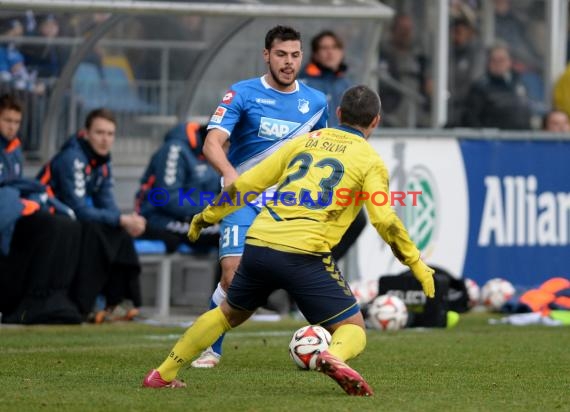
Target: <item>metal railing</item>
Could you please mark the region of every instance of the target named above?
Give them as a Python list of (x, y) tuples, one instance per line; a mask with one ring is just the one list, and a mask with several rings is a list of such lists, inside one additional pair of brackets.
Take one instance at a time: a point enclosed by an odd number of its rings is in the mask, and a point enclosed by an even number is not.
[[(46, 85), (46, 91), (42, 94), (19, 90), (12, 84), (0, 83), (0, 91), (13, 93), (22, 101), (25, 111), (21, 131), (21, 136), (28, 159), (46, 161), (68, 136), (79, 129), (88, 111), (97, 107), (107, 107), (114, 111), (118, 120), (118, 147), (119, 157), (123, 146), (136, 149), (132, 155), (124, 155), (134, 158), (148, 151), (143, 147), (153, 147), (152, 140), (161, 139), (168, 127), (178, 121), (172, 117), (178, 114), (185, 81), (170, 79), (170, 55), (172, 51), (187, 51), (191, 53), (199, 53), (207, 48), (206, 42), (193, 40), (114, 39), (102, 38), (97, 41), (97, 45), (108, 51), (114, 56), (116, 50), (120, 54), (129, 49), (145, 51), (156, 50), (159, 70), (159, 79), (146, 81), (127, 79), (109, 79), (98, 73), (87, 80), (83, 79), (80, 70), (83, 63), (79, 63), (70, 76), (36, 80)], [(45, 38), (29, 36), (16, 37), (0, 36), (0, 44), (37, 45), (68, 47), (73, 55), (80, 49), (84, 48), (86, 39), (82, 37), (69, 37)], [(63, 86), (56, 105), (58, 110), (56, 127), (46, 134), (45, 126), (49, 112), (54, 110), (50, 102), (56, 90)], [(135, 140), (127, 142), (121, 137), (125, 137)], [(49, 139), (49, 146), (41, 139)], [(140, 116), (145, 116), (144, 121), (139, 121)], [(91, 70), (100, 71), (101, 67)], [(101, 77), (95, 81), (93, 77)]]
[[(146, 162), (149, 156), (162, 139), (166, 131), (178, 122), (178, 118), (174, 115), (177, 111), (177, 103), (181, 97), (183, 81), (171, 81), (166, 86), (160, 81), (140, 81), (119, 85), (113, 84), (103, 85), (99, 82), (83, 82), (75, 81), (66, 95), (57, 133), (55, 137), (56, 147), (60, 147), (67, 138), (83, 126), (83, 122), (88, 112), (99, 107), (107, 107), (113, 111), (117, 119), (117, 135), (115, 157), (130, 163)], [(20, 135), (27, 157), (32, 160), (48, 160), (40, 158), (42, 120), (47, 111), (52, 88), (48, 87), (42, 95), (30, 91), (17, 89), (7, 83), (0, 83), (0, 94), (9, 93), (15, 95), (22, 104), (24, 109)], [(167, 100), (163, 98), (164, 94), (168, 96)]]

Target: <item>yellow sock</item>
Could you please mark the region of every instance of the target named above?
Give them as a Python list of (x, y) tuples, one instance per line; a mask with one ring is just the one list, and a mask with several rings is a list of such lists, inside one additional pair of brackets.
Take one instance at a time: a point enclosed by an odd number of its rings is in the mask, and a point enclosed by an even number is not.
[(339, 327), (333, 334), (331, 343), (328, 350), (329, 352), (343, 361), (346, 361), (359, 355), (364, 349), (366, 345), (366, 333), (362, 327), (352, 324), (346, 324)]
[(221, 334), (226, 332), (231, 328), (221, 309), (217, 307), (200, 316), (190, 328), (188, 328), (182, 337), (178, 341), (166, 359), (157, 369), (163, 379), (169, 382), (173, 380), (182, 366), (202, 351), (208, 347), (218, 339)]

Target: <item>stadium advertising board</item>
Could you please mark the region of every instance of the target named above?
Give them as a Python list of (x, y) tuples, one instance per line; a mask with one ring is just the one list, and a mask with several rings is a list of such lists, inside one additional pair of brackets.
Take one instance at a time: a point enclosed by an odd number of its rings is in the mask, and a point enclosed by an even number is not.
[(551, 277), (565, 275), (569, 252), (570, 168), (570, 141), (507, 140), (462, 140), (460, 144), (467, 177), (470, 202), (468, 246), (463, 273), (479, 282), (494, 277), (505, 277), (516, 285), (533, 286)]
[[(469, 277), (481, 284), (492, 277), (503, 277), (518, 285), (532, 286), (550, 277), (563, 275), (569, 249), (570, 171), (570, 142), (525, 140), (417, 139), (382, 138), (370, 141), (386, 163), (391, 175), (390, 190), (423, 190), (418, 207), (408, 206), (395, 208), (428, 263), (441, 266), (456, 275)], [(371, 227), (367, 227), (358, 244), (358, 260), (361, 277), (366, 279), (376, 277), (380, 274), (393, 274), (405, 269), (393, 256)]]

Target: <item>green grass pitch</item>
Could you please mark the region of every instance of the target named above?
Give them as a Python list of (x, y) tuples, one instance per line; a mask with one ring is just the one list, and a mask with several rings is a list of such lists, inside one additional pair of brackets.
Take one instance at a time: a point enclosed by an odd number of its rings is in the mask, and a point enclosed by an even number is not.
[(292, 332), (304, 324), (292, 321), (273, 323), (248, 323), (228, 334), (225, 344), (225, 356), (219, 368), (212, 370), (184, 369), (179, 376), (188, 383), (189, 388), (178, 390), (152, 390), (139, 387), (144, 374), (162, 361), (183, 329), (155, 327), (137, 324), (87, 325), (72, 327), (0, 327), (0, 411), (7, 411), (296, 411), (570, 411), (570, 328), (497, 326), (487, 325), (487, 315), (463, 315), (458, 327), (450, 330), (408, 330), (392, 333), (368, 332), (368, 345), (364, 354), (350, 362), (371, 384), (377, 395), (371, 398), (350, 398), (329, 378), (318, 373), (298, 370), (288, 357), (287, 348)]

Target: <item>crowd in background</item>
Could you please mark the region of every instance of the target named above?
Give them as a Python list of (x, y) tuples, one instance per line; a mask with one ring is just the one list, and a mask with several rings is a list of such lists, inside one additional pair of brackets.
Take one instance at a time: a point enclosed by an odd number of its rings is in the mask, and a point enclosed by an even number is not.
[[(450, 15), (448, 127), (493, 128), (515, 130), (540, 129), (542, 119), (553, 108), (570, 115), (570, 106), (568, 102), (568, 81), (559, 80), (553, 90), (554, 102), (544, 102), (545, 88), (549, 86), (544, 83), (546, 24), (544, 13), (545, 2), (535, 1), (514, 2), (510, 0), (493, 0), (494, 14), (495, 40), (489, 47), (485, 45), (482, 36), (482, 2), (475, 0), (451, 0)], [(427, 40), (435, 37), (424, 35), (432, 29), (425, 24), (425, 17), (418, 12), (422, 7), (411, 7), (410, 2), (389, 2), (398, 12), (387, 29), (380, 50), (380, 69), (408, 89), (405, 93), (380, 78), (379, 91), (384, 100), (387, 125), (395, 127), (405, 127), (409, 125), (408, 117), (410, 105), (416, 105), (418, 113), (416, 124), (421, 127), (429, 126), (430, 103), (432, 92), (432, 62), (430, 57), (433, 44), (427, 44)], [(568, 69), (562, 78), (570, 77)]]
[[(495, 40), (492, 44), (484, 44), (482, 36), (482, 2), (478, 0), (450, 0), (450, 32), (447, 127), (465, 127), (527, 130), (540, 128), (544, 116), (553, 108), (570, 115), (570, 79), (569, 68), (552, 89), (553, 102), (546, 102), (544, 68), (546, 33), (544, 2), (531, 0), (516, 2), (509, 0), (493, 0)], [(378, 88), (383, 100), (384, 127), (429, 127), (433, 89), (433, 40), (434, 28), (430, 26), (427, 5), (419, 6), (412, 1), (384, 1), (396, 10), (396, 14), (384, 28), (378, 56)], [(37, 94), (43, 94), (60, 74), (74, 48), (49, 41), (59, 37), (71, 38), (83, 37), (108, 18), (109, 14), (71, 15), (36, 14), (27, 12), (21, 15), (11, 15), (0, 19), (0, 35), (5, 37), (0, 46), (0, 84)], [(149, 64), (153, 51), (126, 50), (122, 53), (122, 64), (131, 79), (142, 80), (158, 77), (156, 64)], [(103, 69), (106, 52), (97, 45), (84, 59), (83, 63), (91, 65), (104, 77)], [(202, 19), (190, 17), (183, 18), (187, 31), (200, 40), (203, 35)], [(349, 62), (343, 61), (343, 66), (337, 69), (344, 79), (354, 78), (355, 74), (347, 71)], [(129, 29), (140, 34), (146, 33), (145, 20)], [(41, 43), (18, 43), (21, 36), (46, 40)], [(184, 79), (189, 73), (173, 71), (171, 79)], [(136, 108), (144, 108), (144, 104), (135, 103)], [(345, 40), (336, 35), (336, 42)], [(316, 66), (307, 66), (313, 73)]]

